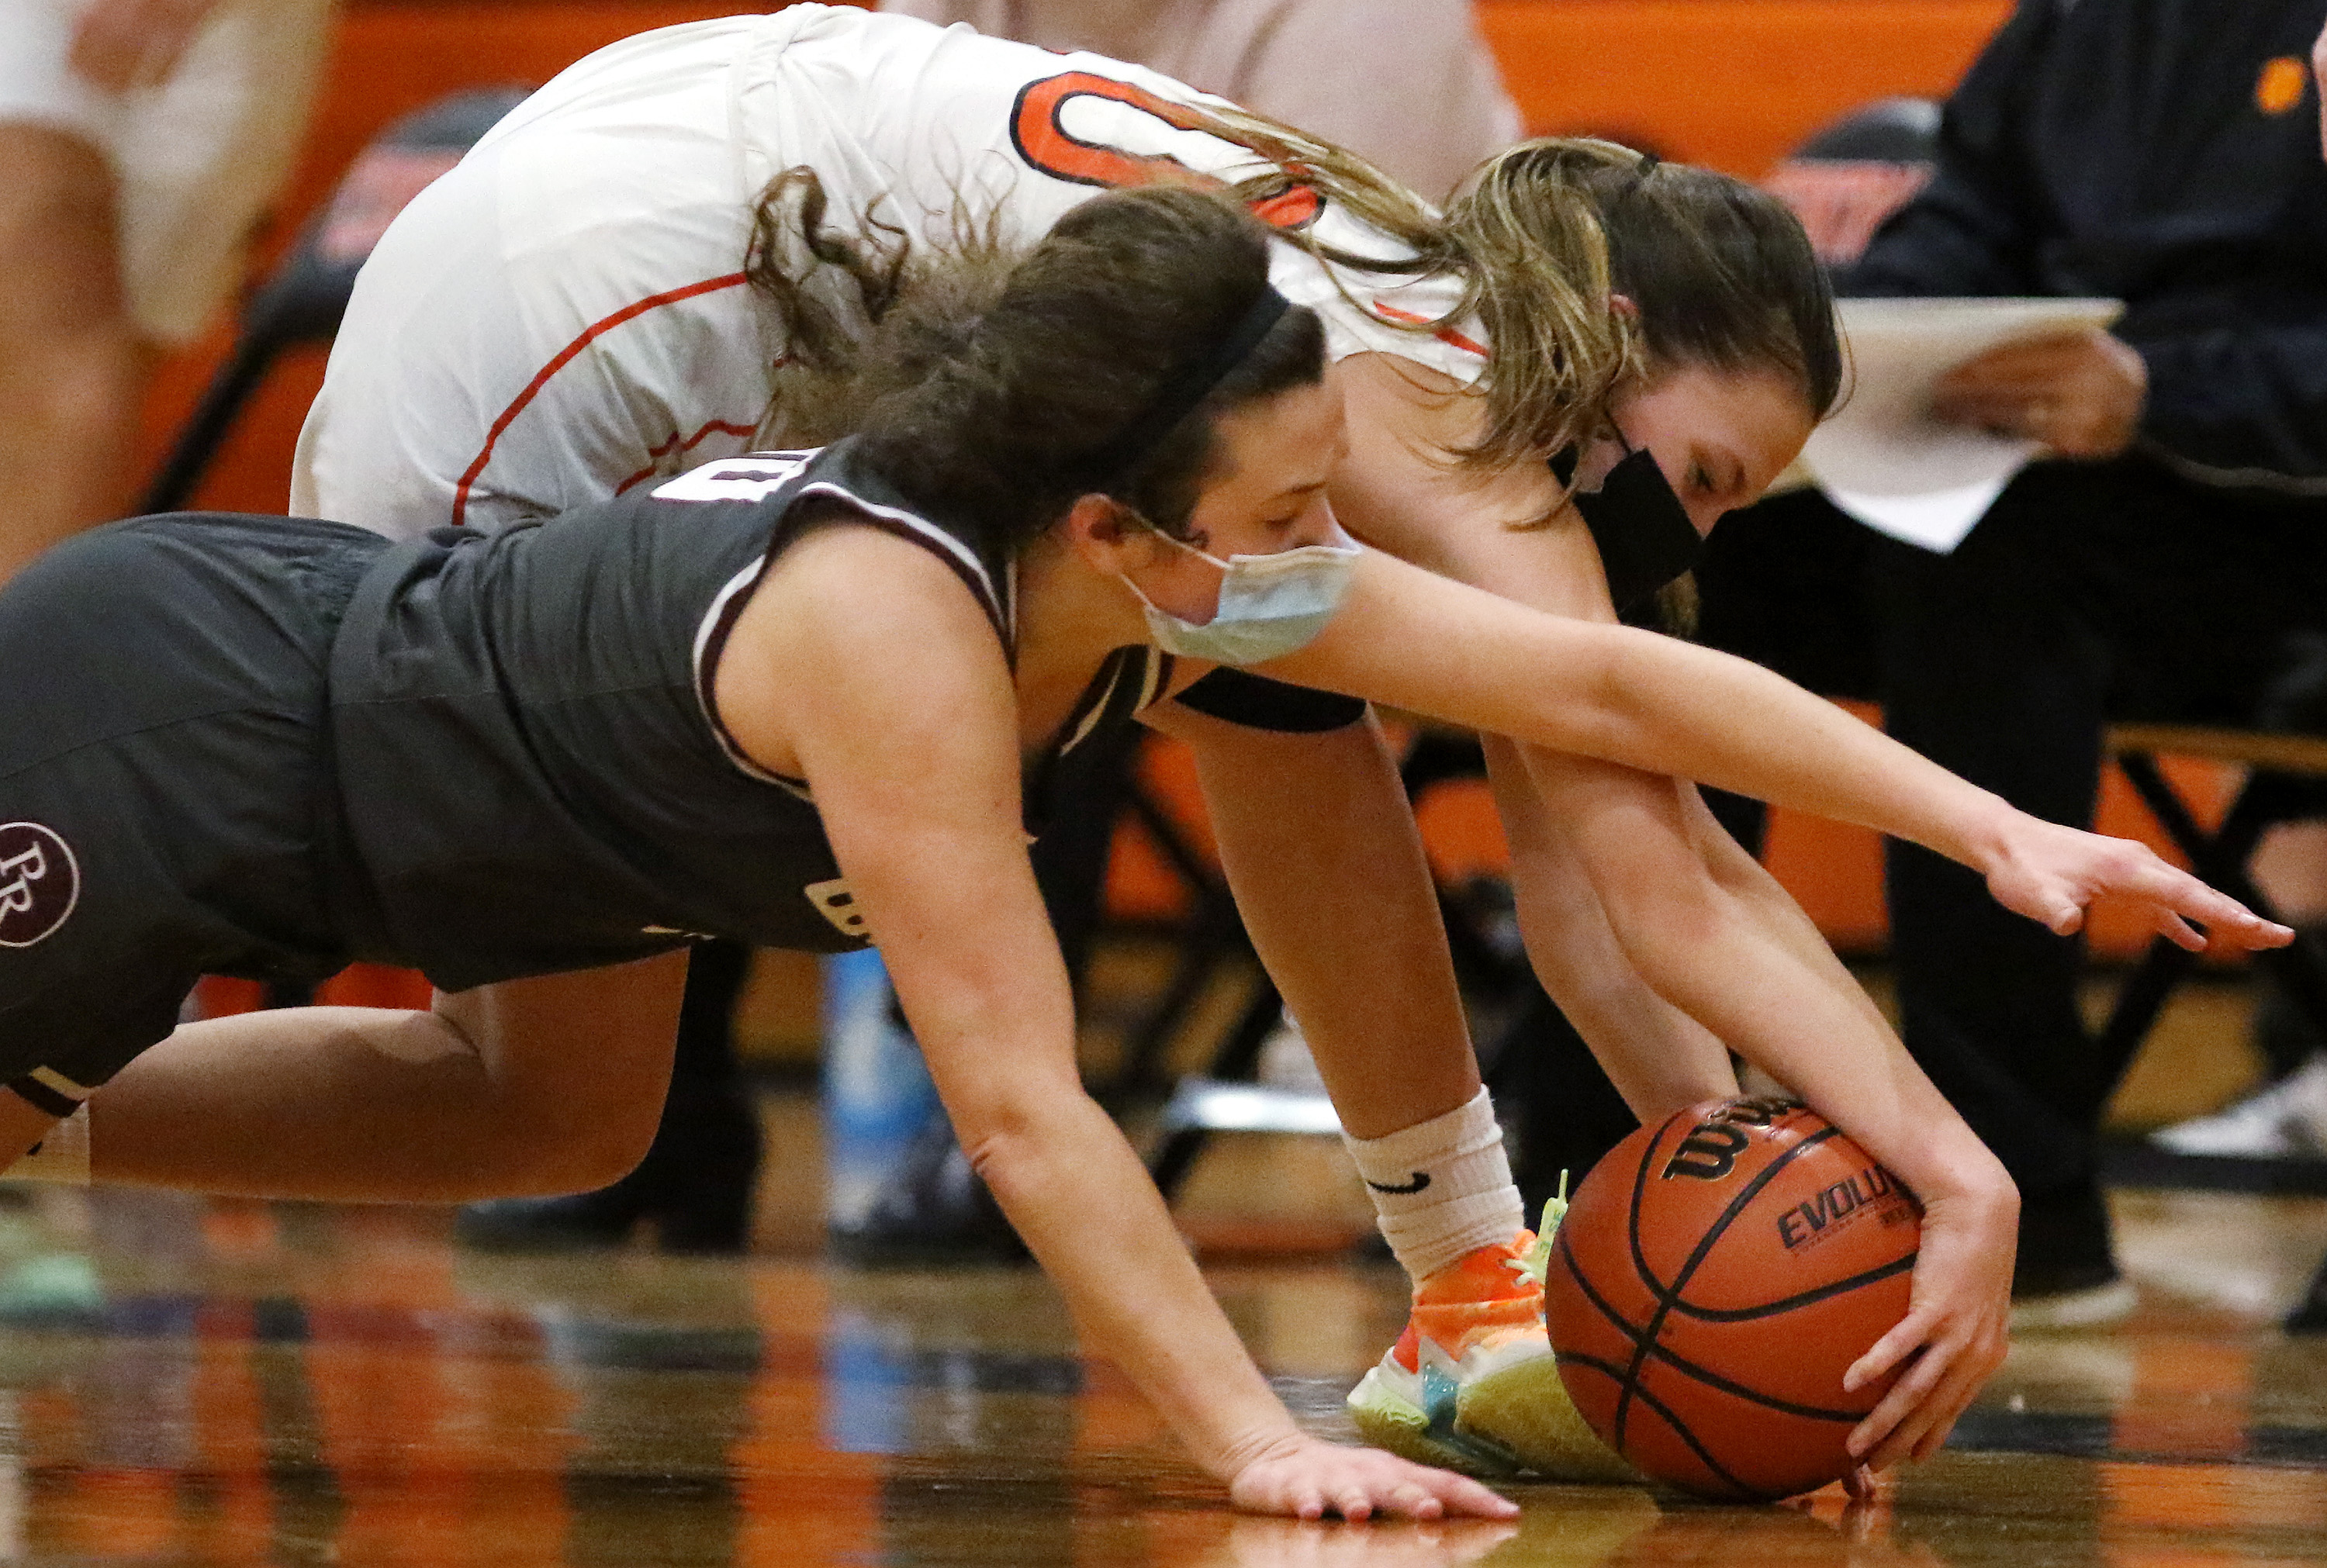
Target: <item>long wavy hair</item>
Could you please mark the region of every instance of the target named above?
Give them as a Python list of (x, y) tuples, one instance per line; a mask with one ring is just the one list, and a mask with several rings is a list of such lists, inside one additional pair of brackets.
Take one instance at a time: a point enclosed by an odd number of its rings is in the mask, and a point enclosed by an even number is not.
[[(1544, 457), (1601, 434), (1620, 390), (1663, 370), (1696, 364), (1716, 371), (1775, 374), (1794, 388), (1813, 417), (1830, 411), (1845, 373), (1829, 281), (1793, 213), (1766, 191), (1710, 170), (1659, 162), (1612, 143), (1587, 138), (1544, 138), (1519, 144), (1484, 162), (1441, 212), (1358, 155), (1266, 117), (1214, 103), (1174, 104), (1174, 120), (1250, 149), (1269, 166), (1226, 189), (1248, 206), (1265, 206), (1304, 186), (1394, 241), (1408, 254), (1391, 258), (1336, 248), (1306, 229), (1276, 231), (1278, 238), (1311, 250), (1342, 281), (1352, 272), (1459, 279), (1458, 302), (1440, 319), (1378, 321), (1421, 337), (1449, 328), (1481, 331), (1492, 350), (1473, 389), (1485, 406), (1478, 438), (1450, 455), (1461, 466), (1483, 472)], [(845, 359), (846, 327), (919, 285), (905, 232), (874, 210), (856, 241), (828, 237), (809, 247), (809, 260), (830, 260), (853, 248), (859, 298), (827, 313), (834, 365)], [(814, 301), (785, 270), (798, 252), (783, 237), (822, 219), (823, 193), (805, 170), (791, 170), (771, 185), (755, 212), (752, 281), (804, 325)], [(976, 223), (958, 203), (950, 250), (999, 265), (998, 213)], [(1176, 184), (1219, 184), (1159, 160), (1153, 177)], [(790, 369), (827, 351), (794, 340)], [(1637, 315), (1616, 306), (1619, 294), (1637, 304)]]
[[(1494, 469), (1590, 440), (1605, 425), (1609, 405), (1625, 383), (1679, 366), (1776, 374), (1794, 387), (1813, 416), (1824, 416), (1839, 396), (1845, 370), (1829, 279), (1790, 209), (1752, 184), (1706, 169), (1661, 162), (1613, 143), (1590, 138), (1541, 138), (1519, 144), (1485, 161), (1466, 179), (1443, 213), (1353, 153), (1262, 116), (1204, 104), (1192, 111), (1276, 166), (1233, 187), (1248, 201), (1265, 201), (1304, 185), (1411, 252), (1400, 261), (1338, 249), (1299, 229), (1284, 235), (1336, 269), (1461, 280), (1459, 302), (1442, 318), (1383, 324), (1421, 336), (1476, 322), (1491, 350), (1476, 388), (1487, 406), (1480, 438), (1457, 455), (1469, 466)], [(1637, 304), (1637, 317), (1615, 308), (1617, 294)]]
[(1105, 194), (1072, 210), (1021, 258), (958, 216), (951, 244), (921, 248), (895, 226), (864, 213), (854, 239), (826, 228), (827, 196), (813, 172), (796, 168), (780, 176), (761, 205), (751, 264), (753, 284), (774, 303), (790, 344), (770, 414), (790, 441), (855, 434), (864, 457), (915, 502), (971, 522), (1005, 549), (1020, 548), (1086, 492), (1115, 495), (1157, 529), (1184, 539), (1201, 483), (1218, 459), (1218, 415), (1322, 378), (1323, 328), (1313, 311), (1293, 306), (1192, 410), (1123, 467), (1093, 466), (1152, 407), (1168, 380), (1207, 355), (1267, 285), (1267, 231), (1226, 196), (1178, 186)]

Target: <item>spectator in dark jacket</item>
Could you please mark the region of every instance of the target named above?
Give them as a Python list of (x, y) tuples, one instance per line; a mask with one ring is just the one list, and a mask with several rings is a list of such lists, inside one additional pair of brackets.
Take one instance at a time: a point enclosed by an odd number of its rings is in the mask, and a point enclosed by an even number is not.
[[(1934, 178), (1876, 234), (1844, 289), (1861, 295), (2117, 295), (2128, 304), (2118, 326), (1996, 350), (1962, 368), (1942, 386), (1942, 415), (2043, 442), (2052, 453), (2014, 481), (1961, 547), (1945, 557), (1872, 535), (1811, 495), (1777, 499), (1722, 525), (1700, 572), (1706, 638), (1834, 690), (1879, 697), (1892, 733), (2027, 810), (2067, 823), (2090, 820), (2107, 717), (2248, 722), (2288, 633), (2327, 630), (2327, 182), (2307, 56), (2322, 22), (2323, 0), (2023, 0), (1945, 107)], [(2076, 1009), (2080, 945), (1993, 910), (1975, 882), (1913, 847), (1892, 845), (1888, 868), (1893, 939), (1909, 1049), (2010, 1168), (2024, 1194), (2018, 1297), (2030, 1321), (2098, 1322), (2129, 1308), (2097, 1180), (2098, 1118), (2123, 1063), (2102, 1060)]]

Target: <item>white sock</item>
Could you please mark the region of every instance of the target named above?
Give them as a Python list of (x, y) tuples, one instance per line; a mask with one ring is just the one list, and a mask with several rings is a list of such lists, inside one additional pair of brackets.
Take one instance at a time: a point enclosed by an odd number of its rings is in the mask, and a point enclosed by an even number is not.
[(11, 1180), (23, 1180), (86, 1186), (90, 1182), (89, 1106), (85, 1101), (68, 1116), (55, 1123), (39, 1143), (0, 1175)]
[(1376, 1139), (1343, 1137), (1376, 1208), (1380, 1228), (1398, 1261), (1417, 1283), (1477, 1247), (1507, 1244), (1524, 1225), (1524, 1211), (1487, 1092), (1483, 1087), (1472, 1100), (1454, 1111)]

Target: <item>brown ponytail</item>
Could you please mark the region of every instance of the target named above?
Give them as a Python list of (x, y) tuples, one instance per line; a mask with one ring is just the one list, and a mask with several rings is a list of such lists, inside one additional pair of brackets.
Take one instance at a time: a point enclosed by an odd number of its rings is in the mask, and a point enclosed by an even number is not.
[(1322, 377), (1324, 333), (1313, 311), (1290, 307), (1194, 407), (1125, 470), (1098, 477), (1092, 464), (1148, 411), (1173, 376), (1210, 351), (1267, 286), (1268, 238), (1261, 225), (1223, 196), (1182, 187), (1156, 187), (1102, 195), (1070, 210), (1021, 259), (957, 219), (954, 244), (925, 255), (885, 225), (873, 241), (849, 242), (820, 230), (824, 192), (812, 172), (789, 170), (762, 203), (755, 256), (806, 253), (817, 265), (753, 276), (780, 315), (792, 348), (778, 377), (777, 409), (788, 433), (855, 434), (864, 458), (915, 502), (973, 523), (1005, 549), (1021, 547), (1089, 490), (1104, 489), (1164, 531), (1183, 537), (1202, 481), (1215, 461), (1217, 415)]

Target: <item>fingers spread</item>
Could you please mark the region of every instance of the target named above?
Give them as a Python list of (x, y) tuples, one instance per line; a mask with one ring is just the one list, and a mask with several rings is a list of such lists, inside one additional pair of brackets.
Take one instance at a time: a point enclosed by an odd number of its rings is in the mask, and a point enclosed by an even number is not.
[(2192, 952), (2203, 952), (2208, 945), (2207, 937), (2193, 928), (2179, 915), (2170, 910), (2160, 910), (2154, 922), (2156, 929), (2177, 946)]

